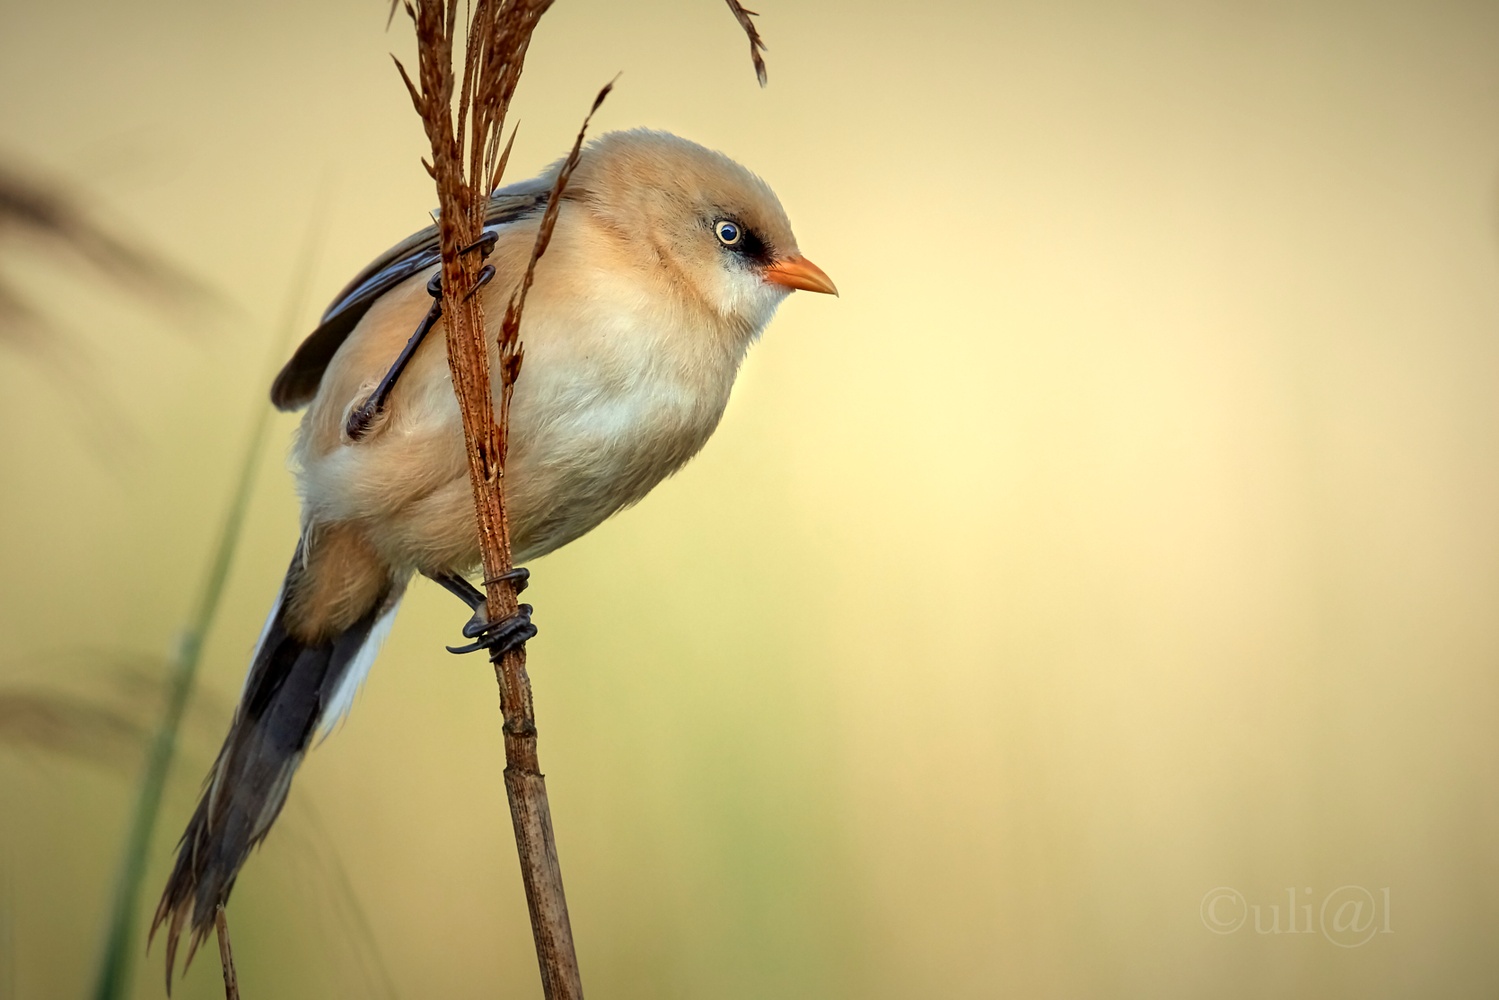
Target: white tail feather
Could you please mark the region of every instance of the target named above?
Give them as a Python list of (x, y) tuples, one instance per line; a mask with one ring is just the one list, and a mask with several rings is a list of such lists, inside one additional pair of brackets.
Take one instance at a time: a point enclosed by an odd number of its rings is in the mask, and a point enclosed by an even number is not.
[(391, 629), (401, 599), (397, 596), (390, 600), (372, 627), (368, 636), (357, 653), (345, 669), (332, 695), (322, 710), (318, 723), (319, 738), (326, 738), (351, 709), (358, 692)]
[(239, 702), (242, 703), (254, 668), (254, 664), (260, 660), (262, 651), (268, 636), (282, 608), (286, 593), (286, 584), (284, 581), (266, 618), (251, 655), (239, 696)]

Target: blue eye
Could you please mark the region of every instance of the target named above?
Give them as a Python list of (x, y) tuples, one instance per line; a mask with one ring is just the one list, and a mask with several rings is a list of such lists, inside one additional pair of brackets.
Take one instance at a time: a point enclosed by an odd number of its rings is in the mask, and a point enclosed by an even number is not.
[(731, 247), (737, 245), (742, 239), (742, 230), (736, 223), (726, 220), (720, 220), (715, 223), (714, 229), (717, 237), (724, 246)]

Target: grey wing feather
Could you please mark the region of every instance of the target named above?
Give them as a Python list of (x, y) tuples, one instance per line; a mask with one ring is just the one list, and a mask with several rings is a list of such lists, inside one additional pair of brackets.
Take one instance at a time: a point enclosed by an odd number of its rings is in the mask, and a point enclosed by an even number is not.
[[(381, 295), (440, 261), (437, 226), (430, 226), (392, 247), (363, 270), (338, 295), (325, 312), (318, 326), (303, 342), (276, 377), (271, 388), (271, 401), (280, 411), (295, 410), (310, 402), (331, 359), (364, 315)], [(535, 181), (498, 191), (491, 199), (485, 226), (486, 232), (544, 210), (551, 183), (544, 188), (535, 187)]]

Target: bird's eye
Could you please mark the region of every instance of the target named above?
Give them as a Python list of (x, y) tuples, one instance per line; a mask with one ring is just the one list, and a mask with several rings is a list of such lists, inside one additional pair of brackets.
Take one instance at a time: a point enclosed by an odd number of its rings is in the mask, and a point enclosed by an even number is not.
[(713, 226), (717, 237), (724, 246), (732, 247), (740, 243), (743, 235), (740, 226), (732, 221), (720, 220)]

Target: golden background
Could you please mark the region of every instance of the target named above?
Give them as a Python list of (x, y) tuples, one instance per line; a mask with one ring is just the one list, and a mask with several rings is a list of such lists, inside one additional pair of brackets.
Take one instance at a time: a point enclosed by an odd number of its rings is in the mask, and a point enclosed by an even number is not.
[[(750, 357), (723, 425), (703, 455), (639, 506), (532, 568), (540, 636), (530, 647), (542, 746), (584, 978), (592, 997), (1477, 997), (1499, 992), (1496, 772), (1499, 750), (1499, 4), (760, 2), (771, 86), (756, 87), (741, 32), (718, 0), (561, 0), (538, 31), (517, 101), (516, 180), (563, 153), (597, 87), (624, 71), (594, 127), (660, 126), (727, 152), (767, 178), (843, 298), (793, 295)], [(27, 4), (0, 7), (0, 155), (91, 199), (98, 218), (200, 278), (231, 304), (188, 323), (1, 242), (7, 270), (74, 337), (60, 361), (0, 347), (0, 682), (94, 686), (111, 657), (160, 657), (187, 619), (292, 307), (298, 335), (367, 259), (424, 223), (435, 193), (417, 162), (426, 144), (387, 53), (410, 57), (409, 27), (379, 1)], [(432, 586), (416, 586), (350, 719), (304, 766), (281, 824), (244, 872), (230, 910), (246, 998), (539, 996), (503, 787), (497, 692), (486, 665), (443, 653), (468, 613)], [(84, 996), (92, 974), (139, 761), (104, 769), (17, 743), (0, 744), (0, 1000)], [(282, 462), (296, 418), (279, 415), (159, 826), (143, 903), (152, 905), (294, 542), (298, 506)], [(1379, 922), (1360, 948), (1304, 923), (1343, 887), (1367, 888)], [(200, 956), (177, 996), (221, 996), (215, 955)], [(161, 995), (160, 946), (136, 967), (137, 997)], [(1288, 932), (1287, 895), (1313, 908)]]

